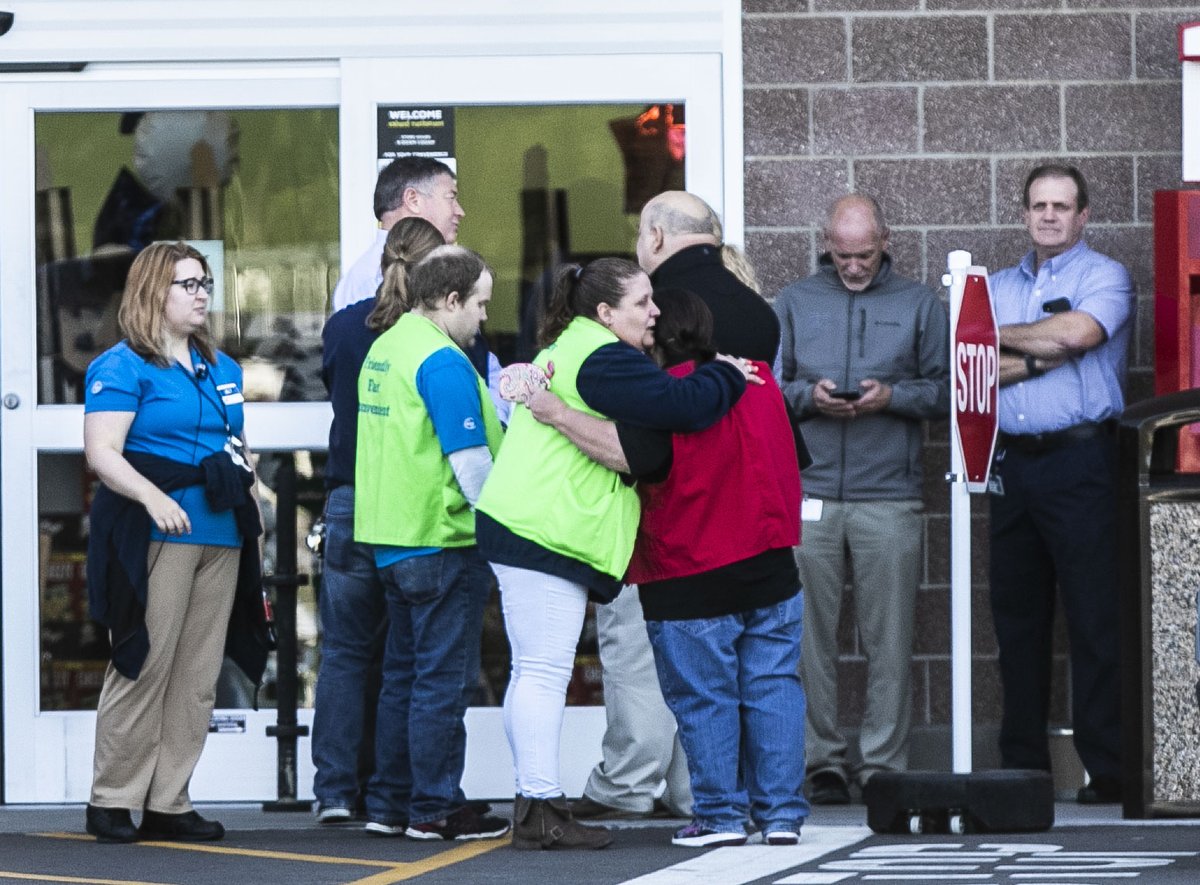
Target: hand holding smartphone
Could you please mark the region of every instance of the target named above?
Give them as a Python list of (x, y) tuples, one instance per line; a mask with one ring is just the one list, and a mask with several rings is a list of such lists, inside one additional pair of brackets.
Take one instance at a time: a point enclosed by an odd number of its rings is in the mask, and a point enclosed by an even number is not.
[(851, 401), (858, 400), (862, 395), (862, 391), (858, 389), (839, 389), (828, 392), (830, 397), (840, 399), (846, 401)]

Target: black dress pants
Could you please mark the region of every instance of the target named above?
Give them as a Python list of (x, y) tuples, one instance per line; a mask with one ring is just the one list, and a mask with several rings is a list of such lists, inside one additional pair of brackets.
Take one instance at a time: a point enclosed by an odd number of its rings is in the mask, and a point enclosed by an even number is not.
[(991, 495), (990, 587), (1003, 691), (1003, 716), (1000, 739), (1002, 765), (1012, 768), (1050, 769), (1047, 722), (1050, 699), (1052, 637), (1056, 590), (1061, 593), (1070, 648), (1072, 709), (1075, 746), (1091, 777), (1120, 777), (1120, 710), (1116, 532), (1116, 444), (1114, 435), (1106, 433), (1039, 452), (1007, 447), (996, 468), (1004, 493)]

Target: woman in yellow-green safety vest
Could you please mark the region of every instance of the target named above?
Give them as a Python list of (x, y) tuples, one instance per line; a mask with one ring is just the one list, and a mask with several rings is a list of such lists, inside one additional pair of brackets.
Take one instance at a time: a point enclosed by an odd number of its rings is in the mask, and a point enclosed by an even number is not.
[[(583, 826), (572, 819), (560, 784), (558, 751), (565, 696), (588, 598), (607, 603), (616, 597), (634, 545), (640, 508), (630, 474), (637, 469), (625, 459), (594, 461), (552, 427), (539, 423), (525, 406), (518, 406), (477, 506), (477, 537), (480, 549), (498, 576), (513, 665), (504, 705), (505, 724), (516, 766), (517, 782), (513, 843), (518, 848), (601, 848), (612, 840), (604, 828)], [(684, 378), (674, 378), (659, 369), (643, 351), (652, 344), (656, 310), (649, 278), (634, 262), (606, 258), (560, 269), (540, 336), (543, 349), (534, 360), (550, 377), (550, 390), (569, 406), (593, 415), (648, 428), (679, 432), (702, 430), (723, 417), (744, 390), (749, 370), (741, 360), (716, 360)]]

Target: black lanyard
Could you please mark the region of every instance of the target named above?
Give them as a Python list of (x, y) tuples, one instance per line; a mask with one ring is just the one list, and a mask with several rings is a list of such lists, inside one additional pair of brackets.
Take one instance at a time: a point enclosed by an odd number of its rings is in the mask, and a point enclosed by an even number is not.
[[(181, 363), (180, 367), (191, 379), (201, 400), (206, 400), (215, 405), (221, 415), (227, 437), (232, 439), (234, 435), (232, 431), (227, 408), (218, 388), (211, 367), (207, 365), (197, 352), (191, 351), (193, 370), (190, 374)], [(210, 382), (215, 398), (209, 395), (202, 383), (205, 378)]]

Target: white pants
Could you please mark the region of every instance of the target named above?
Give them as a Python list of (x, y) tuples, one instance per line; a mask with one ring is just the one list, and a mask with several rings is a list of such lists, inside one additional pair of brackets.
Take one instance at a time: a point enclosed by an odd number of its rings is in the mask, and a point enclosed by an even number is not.
[(587, 592), (582, 585), (537, 571), (491, 563), (500, 586), (503, 615), (511, 649), (512, 671), (503, 706), (504, 725), (516, 767), (516, 792), (529, 798), (542, 799), (563, 795), (560, 778), (559, 750), (567, 687), (574, 668), (575, 654), (586, 610)]

